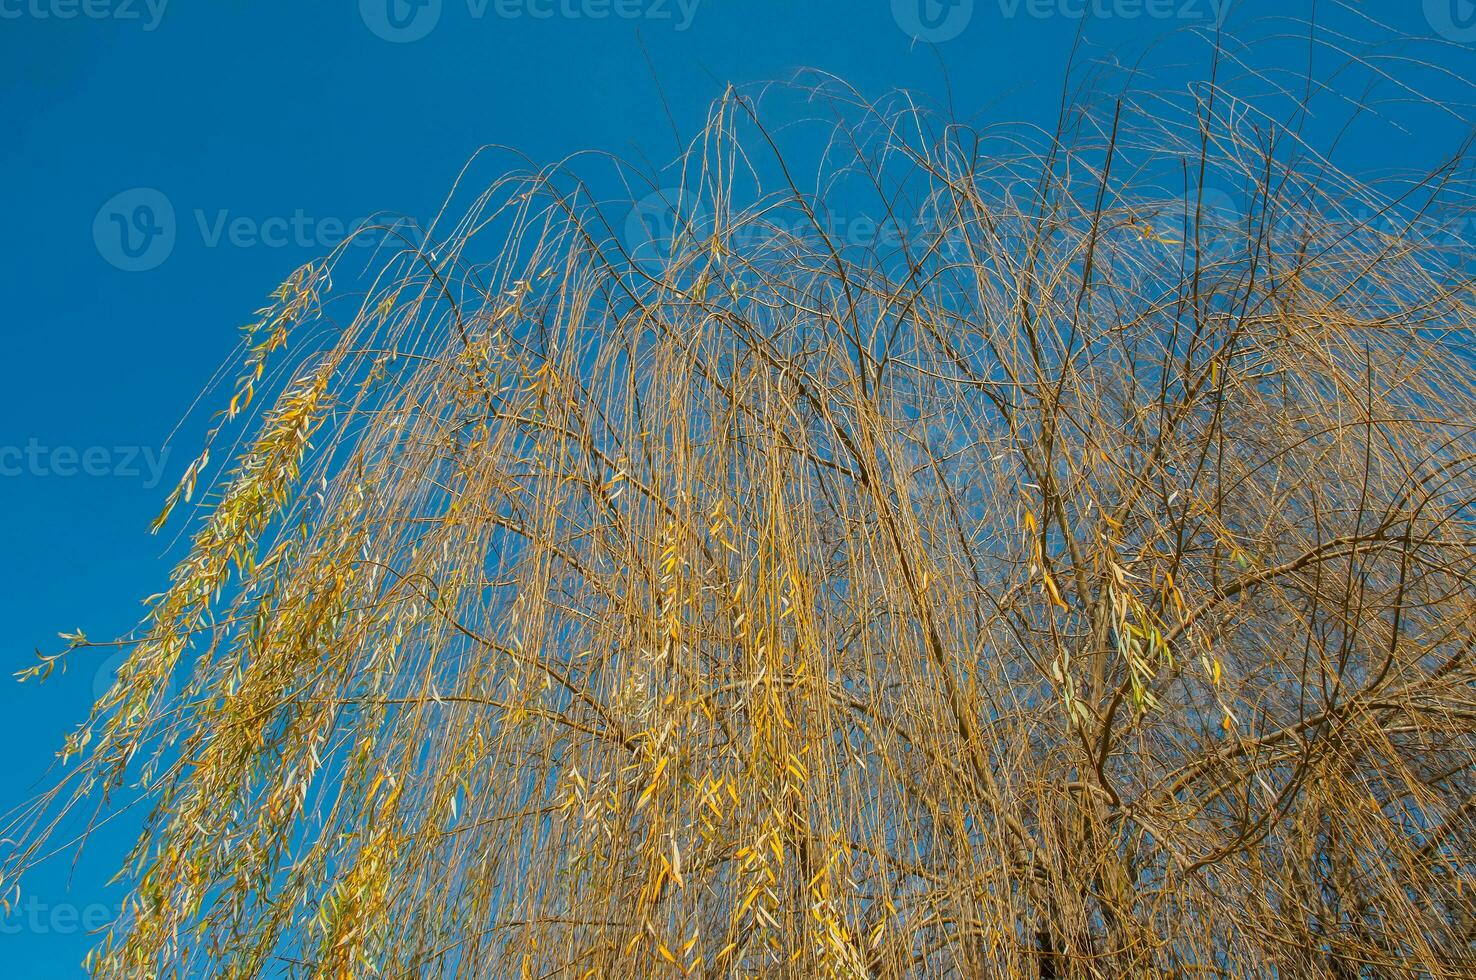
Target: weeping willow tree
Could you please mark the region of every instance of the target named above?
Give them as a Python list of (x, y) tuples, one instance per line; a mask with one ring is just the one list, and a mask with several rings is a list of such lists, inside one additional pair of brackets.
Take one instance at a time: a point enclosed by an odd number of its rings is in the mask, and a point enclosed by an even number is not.
[[(135, 633), (115, 684), (66, 743), (59, 784), (10, 818), (5, 887), (41, 859), (71, 815), (137, 799), (150, 813), (121, 873), (129, 898), (87, 964), (97, 977), (1150, 976), (1469, 976), (1476, 967), (1476, 511), (1470, 253), (1432, 215), (1465, 205), (1457, 163), (1397, 188), (1359, 185), (1221, 88), (1199, 87), (1188, 109), (1144, 97), (1077, 104), (1043, 140), (946, 124), (904, 101), (871, 105), (832, 85), (818, 185), (803, 187), (753, 100), (730, 91), (666, 183), (632, 189), (667, 208), (667, 232), (635, 245), (567, 166), (508, 175), (422, 236), (383, 229), (370, 261), (346, 248), (293, 274), (246, 333), (239, 379), (159, 523), (190, 527), (186, 553)], [(859, 183), (873, 189), (877, 235), (838, 235), (826, 192)], [(77, 633), (65, 657), (86, 657), (94, 643)]]

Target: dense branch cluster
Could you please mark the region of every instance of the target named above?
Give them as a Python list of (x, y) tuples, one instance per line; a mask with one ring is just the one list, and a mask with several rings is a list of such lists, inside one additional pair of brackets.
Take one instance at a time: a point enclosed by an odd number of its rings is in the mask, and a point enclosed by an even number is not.
[[(40, 856), (49, 829), (78, 801), (141, 790), (154, 812), (125, 872), (132, 898), (90, 963), (97, 976), (833, 977), (1468, 976), (1476, 967), (1476, 551), (1470, 270), (1459, 247), (1427, 232), (1422, 202), (1461, 202), (1448, 170), (1405, 186), (1399, 203), (1340, 176), (1229, 96), (1203, 89), (1189, 112), (1125, 103), (1074, 110), (1043, 149), (831, 91), (821, 187), (802, 187), (750, 100), (730, 93), (662, 196), (673, 220), (637, 253), (564, 168), (497, 181), (450, 231), (381, 246), (365, 276), (345, 251), (287, 281), (248, 338), (247, 367), (211, 440), (242, 431), (232, 464), (197, 495), (208, 453), (170, 501), (200, 507), (189, 552), (137, 633), (117, 684), (71, 741), (63, 785), (15, 819), (8, 877)], [(836, 187), (871, 186), (883, 235), (858, 245), (832, 234)]]

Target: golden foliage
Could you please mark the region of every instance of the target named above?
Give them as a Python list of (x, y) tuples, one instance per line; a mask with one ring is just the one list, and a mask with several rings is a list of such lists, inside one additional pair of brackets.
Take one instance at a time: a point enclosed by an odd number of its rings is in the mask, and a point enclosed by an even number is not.
[[(334, 288), (346, 252), (294, 274), (263, 315), (223, 420), (252, 432), (199, 511), (200, 526), (112, 689), (67, 746), (71, 774), (17, 832), (6, 880), (37, 859), (59, 811), (128, 785), (142, 790), (155, 812), (126, 870), (132, 898), (89, 964), (101, 977), (306, 976), (912, 976), (1471, 975), (1476, 706), (1470, 267), (1405, 228), (1375, 231), (1352, 212), (1376, 191), (1278, 158), (1207, 101), (1183, 134), (1124, 105), (1075, 119), (1073, 140), (1041, 153), (839, 94), (831, 170), (873, 179), (902, 235), (896, 246), (859, 249), (826, 233), (818, 194), (746, 187), (774, 145), (746, 99), (729, 95), (686, 161), (686, 191), (706, 209), (650, 262), (632, 258), (562, 170), (499, 181), (436, 246), (381, 251), (370, 289)], [(1248, 189), (1249, 212), (1214, 226), (1196, 203), (1207, 180)], [(1206, 174), (1177, 196), (1137, 182), (1163, 160)], [(192, 465), (168, 507), (192, 500), (211, 460)], [(1186, 233), (1142, 233), (1152, 212)]]

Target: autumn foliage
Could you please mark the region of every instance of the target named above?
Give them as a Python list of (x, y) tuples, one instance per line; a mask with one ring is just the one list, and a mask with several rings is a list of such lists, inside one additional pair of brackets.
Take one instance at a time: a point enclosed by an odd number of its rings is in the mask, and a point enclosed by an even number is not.
[[(1397, 201), (1269, 140), (1232, 101), (1205, 87), (1178, 116), (1116, 98), (1071, 108), (1059, 132), (1031, 140), (953, 126), (899, 101), (874, 106), (832, 85), (822, 101), (833, 126), (819, 186), (805, 186), (753, 100), (730, 92), (668, 182), (634, 186), (632, 198), (670, 200), (668, 235), (634, 246), (568, 167), (508, 175), (420, 236), (389, 229), (372, 258), (347, 248), (294, 274), (247, 333), (243, 370), (163, 526), (189, 526), (187, 552), (135, 635), (116, 685), (69, 741), (59, 787), (11, 819), (7, 882), (40, 857), (56, 822), (82, 802), (143, 793), (153, 813), (123, 872), (132, 897), (89, 964), (97, 976), (914, 977), (1470, 976), (1476, 969), (1476, 554), (1470, 262), (1463, 245), (1429, 234), (1422, 202), (1451, 199), (1449, 172), (1407, 183)], [(837, 241), (825, 186), (861, 180), (889, 240)]]

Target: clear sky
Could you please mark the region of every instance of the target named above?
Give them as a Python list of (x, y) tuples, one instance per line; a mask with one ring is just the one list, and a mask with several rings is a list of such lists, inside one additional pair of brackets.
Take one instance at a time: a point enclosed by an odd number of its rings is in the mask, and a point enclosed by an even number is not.
[[(125, 631), (167, 575), (169, 536), (149, 536), (147, 526), (198, 444), (198, 416), (167, 456), (162, 442), (239, 338), (237, 329), (292, 268), (332, 247), (343, 227), (379, 210), (429, 218), (475, 147), (506, 143), (541, 163), (593, 148), (660, 165), (702, 124), (708, 105), (726, 86), (789, 78), (800, 67), (824, 69), (872, 96), (905, 87), (973, 122), (1053, 124), (1073, 40), (1088, 10), (1092, 57), (1160, 38), (1155, 63), (1203, 68), (1205, 47), (1195, 36), (1229, 0), (209, 0), (0, 0), (0, 378), (0, 704), (10, 737), (0, 770), (0, 804), (16, 806), (42, 785), (63, 733), (82, 718), (107, 669), (102, 655), (76, 660), (65, 676), (20, 686), (7, 675), (60, 648), (57, 632), (80, 627), (97, 640)], [(68, 853), (28, 881), (13, 915), (0, 920), (0, 975), (17, 980), (79, 976), (90, 927), (106, 921), (119, 896), (104, 886), (126, 843), (126, 819), (102, 831), (74, 868)], [(1476, 49), (1476, 6), (1469, 0), (1369, 0), (1362, 8), (1417, 40), (1424, 94), (1466, 98), (1438, 69), (1465, 72)], [(1436, 164), (1466, 131), (1454, 117), (1406, 105), (1414, 138), (1386, 120), (1361, 121), (1340, 149), (1342, 167), (1372, 172)], [(1227, 13), (1226, 28), (1304, 37), (1283, 43), (1288, 70), (1306, 72), (1306, 30), (1278, 17), (1310, 17), (1313, 0), (1245, 0)], [(1323, 0), (1317, 16), (1368, 37), (1380, 29)], [(1334, 75), (1330, 56), (1312, 68)]]

